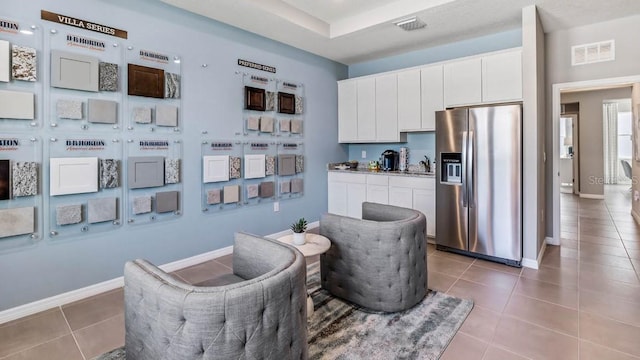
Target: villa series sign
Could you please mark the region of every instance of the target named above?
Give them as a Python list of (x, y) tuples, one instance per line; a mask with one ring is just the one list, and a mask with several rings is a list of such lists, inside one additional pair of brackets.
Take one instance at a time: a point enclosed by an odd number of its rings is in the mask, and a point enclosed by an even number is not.
[(75, 27), (104, 34), (127, 39), (128, 35), (126, 31), (85, 20), (75, 18), (43, 10), (41, 10), (41, 19), (61, 24)]
[(272, 73), (276, 73), (276, 68), (271, 66), (256, 63), (241, 59), (238, 59), (238, 65), (251, 68), (268, 72)]

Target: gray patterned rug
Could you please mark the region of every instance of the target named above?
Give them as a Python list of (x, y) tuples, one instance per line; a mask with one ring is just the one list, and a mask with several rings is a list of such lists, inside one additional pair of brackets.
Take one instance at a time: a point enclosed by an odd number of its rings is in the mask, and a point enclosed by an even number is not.
[[(334, 297), (320, 288), (319, 263), (308, 266), (308, 279), (307, 286), (314, 303), (315, 312), (309, 319), (308, 329), (309, 359), (369, 360), (384, 359), (438, 359), (444, 351), (472, 309), (474, 303), (470, 300), (465, 300), (434, 291), (430, 291), (423, 301), (409, 310), (392, 314), (370, 312)], [(118, 348), (93, 360), (126, 360), (124, 348)]]

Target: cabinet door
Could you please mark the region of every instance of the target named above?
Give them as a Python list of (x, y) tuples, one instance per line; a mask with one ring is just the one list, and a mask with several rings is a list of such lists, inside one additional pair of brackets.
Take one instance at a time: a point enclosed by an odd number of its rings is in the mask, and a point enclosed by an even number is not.
[(482, 57), (482, 83), (483, 93), (482, 91), (483, 102), (492, 102), (518, 100), (522, 99), (522, 50), (518, 50)]
[(347, 183), (342, 182), (338, 182), (328, 181), (328, 212), (339, 215), (346, 216), (347, 214), (347, 203), (348, 199), (347, 194)]
[(358, 133), (357, 124), (357, 81), (342, 81), (338, 83), (338, 132), (339, 142), (348, 142), (357, 140)]
[(357, 81), (357, 139), (360, 141), (375, 141), (376, 137), (376, 93), (375, 78), (365, 78)]
[(366, 184), (361, 184), (347, 183), (347, 216), (358, 218), (362, 219), (362, 203), (366, 201)]
[(413, 189), (413, 209), (420, 211), (425, 215), (427, 223), (427, 235), (431, 237), (435, 237), (435, 191), (432, 189)]
[(368, 202), (372, 202), (382, 204), (389, 204), (389, 187), (386, 185), (372, 185), (368, 184), (367, 187), (367, 196), (366, 198)]
[[(421, 128), (421, 71), (418, 69), (414, 70), (404, 71), (397, 74), (398, 96), (398, 122), (400, 131), (409, 130), (417, 130)], [(442, 84), (442, 76), (440, 76), (440, 84)], [(440, 89), (440, 97), (442, 97), (442, 89)]]
[(464, 60), (448, 63), (444, 65), (444, 96), (445, 106), (449, 107), (461, 105), (479, 104), (482, 100), (482, 73), (481, 58), (475, 58)]
[(398, 124), (398, 99), (397, 78), (396, 74), (378, 76), (375, 80), (375, 109), (376, 131), (376, 141), (398, 141), (399, 137)]
[(412, 192), (412, 188), (394, 187), (389, 187), (389, 204), (391, 205), (408, 208), (413, 208)]
[(438, 111), (444, 110), (444, 96), (443, 73), (443, 65), (436, 65), (420, 69), (421, 75), (421, 126), (423, 130), (435, 130), (435, 112)]

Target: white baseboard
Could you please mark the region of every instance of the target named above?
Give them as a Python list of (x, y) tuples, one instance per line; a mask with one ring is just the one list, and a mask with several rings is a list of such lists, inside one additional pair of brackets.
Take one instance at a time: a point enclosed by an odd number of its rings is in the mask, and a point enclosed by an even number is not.
[(601, 200), (605, 199), (604, 195), (594, 194), (590, 194), (580, 193), (579, 196), (580, 198), (591, 199), (601, 199)]
[(523, 258), (521, 263), (523, 267), (525, 267), (538, 270), (540, 265), (546, 249), (547, 244), (546, 240), (545, 243), (544, 241), (537, 257), (537, 259), (533, 259)]
[(558, 239), (556, 240), (555, 238), (551, 237), (546, 237), (545, 239), (545, 243), (549, 245), (560, 245), (560, 240)]
[[(124, 284), (123, 276), (113, 279), (43, 299), (5, 310), (0, 312), (0, 324), (1, 324), (53, 308), (64, 305), (122, 287)], [(231, 254), (233, 250), (233, 246), (229, 246), (223, 248), (158, 266), (165, 272), (171, 272), (217, 258), (226, 255)], [(266, 237), (273, 238), (277, 238), (291, 233), (291, 230), (286, 230), (274, 234), (266, 235)], [(315, 228), (319, 226), (319, 221), (308, 224), (309, 229)]]

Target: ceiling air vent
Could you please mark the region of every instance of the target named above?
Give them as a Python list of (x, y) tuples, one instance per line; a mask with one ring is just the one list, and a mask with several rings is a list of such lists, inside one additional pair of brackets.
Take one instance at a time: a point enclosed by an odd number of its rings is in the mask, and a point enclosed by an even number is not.
[(414, 15), (413, 17), (407, 18), (393, 22), (393, 24), (406, 31), (411, 31), (421, 29), (425, 27), (426, 27), (426, 23), (425, 23), (416, 17)]
[(615, 60), (615, 40), (610, 40), (608, 41), (572, 46), (571, 50), (572, 54), (572, 66)]

